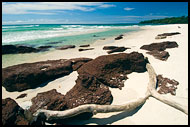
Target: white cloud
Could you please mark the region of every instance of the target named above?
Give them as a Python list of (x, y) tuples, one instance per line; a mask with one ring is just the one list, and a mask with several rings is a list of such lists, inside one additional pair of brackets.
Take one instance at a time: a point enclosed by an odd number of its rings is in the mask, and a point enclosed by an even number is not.
[[(96, 9), (97, 8), (105, 8), (114, 7), (114, 5), (110, 4), (106, 4), (102, 2), (28, 2), (22, 3), (18, 2), (20, 3), (2, 3), (2, 14), (37, 14), (38, 11), (44, 11), (61, 10), (73, 10), (88, 11), (92, 11)], [(40, 12), (38, 13), (45, 14), (49, 14), (45, 12)], [(36, 12), (33, 12), (34, 11)]]
[(131, 8), (127, 7), (125, 8), (124, 9), (124, 10), (129, 11), (134, 9), (136, 8)]
[(116, 7), (116, 5), (110, 4), (103, 4), (98, 7), (103, 8), (107, 8), (112, 7)]
[(30, 19), (28, 20), (18, 20), (6, 21), (2, 21), (3, 26), (4, 25), (13, 24), (56, 24), (67, 23), (70, 21), (67, 19)]

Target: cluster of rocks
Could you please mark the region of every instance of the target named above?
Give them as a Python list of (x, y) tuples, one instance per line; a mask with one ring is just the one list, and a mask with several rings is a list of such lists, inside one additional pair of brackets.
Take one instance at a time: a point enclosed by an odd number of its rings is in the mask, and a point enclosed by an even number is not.
[(173, 79), (171, 80), (172, 79), (162, 77), (162, 75), (158, 75), (157, 78), (158, 89), (158, 93), (163, 94), (171, 93), (169, 94), (173, 95), (177, 95), (176, 94), (177, 85), (179, 84), (179, 82)]
[(182, 34), (178, 32), (173, 32), (171, 33), (167, 33), (159, 34), (154, 38), (157, 39), (163, 39), (167, 37), (167, 36), (171, 36), (179, 34)]
[[(128, 54), (124, 53), (108, 55), (100, 56), (94, 59), (85, 58), (84, 57), (82, 61), (81, 58), (76, 59), (52, 61), (40, 62), (34, 64), (34, 69), (28, 68), (25, 64), (18, 66), (18, 69), (21, 69), (17, 74), (17, 67), (13, 67), (9, 68), (9, 71), (5, 70), (3, 75), (8, 75), (3, 77), (4, 83), (14, 89), (9, 88), (9, 90), (14, 91), (20, 89), (15, 89), (14, 85), (22, 84), (28, 84), (28, 86), (31, 86), (30, 82), (32, 81), (34, 84), (38, 84), (42, 82), (46, 82), (48, 78), (43, 78), (43, 77), (57, 75), (53, 78), (63, 75), (67, 72), (71, 72), (70, 71), (71, 66), (67, 65), (74, 65), (79, 75), (76, 81), (76, 85), (69, 91), (64, 95), (58, 93), (55, 89), (42, 93), (38, 93), (36, 97), (32, 98), (32, 105), (29, 110), (32, 113), (36, 112), (39, 108), (41, 109), (56, 110), (60, 111), (73, 108), (85, 104), (98, 104), (103, 105), (112, 103), (113, 97), (109, 88), (109, 87), (121, 89), (124, 85), (124, 81), (127, 80), (127, 75), (133, 72), (137, 72), (141, 73), (146, 71), (146, 64), (148, 60), (144, 58), (143, 54), (137, 52), (133, 52)], [(83, 118), (89, 118), (94, 114), (90, 113), (83, 113), (71, 119), (78, 118), (76, 119)], [(16, 78), (23, 75), (25, 75), (26, 81)], [(18, 79), (13, 82), (8, 82), (14, 78)], [(36, 68), (41, 71), (35, 74)], [(35, 70), (30, 73), (26, 70)], [(43, 71), (43, 74), (39, 76), (39, 73)], [(51, 62), (56, 62), (56, 64), (52, 64)], [(81, 64), (80, 62), (86, 63), (85, 64)], [(75, 63), (75, 64), (71, 64), (70, 62)], [(21, 87), (20, 90), (24, 90)], [(80, 63), (79, 65), (76, 65), (78, 63)], [(26, 68), (22, 70), (21, 68)]]
[(124, 35), (119, 35), (119, 36), (114, 39), (116, 40), (118, 40), (122, 39)]
[(3, 45), (2, 48), (2, 52), (3, 56), (5, 54), (14, 54), (23, 53), (21, 54), (26, 53), (35, 53), (39, 52), (46, 51), (50, 48), (54, 47), (52, 46), (41, 46), (36, 48), (22, 45)]
[(141, 47), (139, 48), (142, 49), (150, 51), (146, 53), (154, 56), (154, 57), (160, 60), (162, 60), (166, 61), (170, 55), (169, 54), (167, 51), (163, 51), (166, 50), (168, 48), (174, 48), (178, 47), (178, 44), (174, 41), (164, 41), (166, 42), (154, 43), (148, 45), (144, 45)]
[(56, 48), (56, 49), (60, 50), (64, 50), (72, 48), (75, 48), (77, 46), (73, 45), (64, 45), (64, 46)]
[(112, 46), (105, 46), (104, 45), (103, 50), (110, 50), (106, 52), (109, 54), (116, 52), (122, 52), (128, 49), (131, 49), (129, 48), (124, 47)]
[(93, 59), (87, 58), (75, 58), (77, 59), (72, 59), (66, 60), (68, 59), (52, 60), (44, 61), (33, 63), (26, 63), (12, 66), (5, 68), (2, 69), (2, 83), (6, 90), (10, 92), (17, 91), (21, 91), (38, 87), (41, 84), (69, 74), (74, 70), (78, 69), (81, 65)]
[(12, 45), (3, 45), (2, 48), (2, 54), (11, 54), (24, 53), (39, 52), (39, 50), (35, 48), (26, 46)]
[(13, 99), (9, 98), (5, 98), (7, 99), (2, 99), (2, 124), (5, 125), (29, 125), (29, 121), (28, 120), (25, 116), (24, 113), (24, 111)]
[[(48, 51), (51, 47), (52, 49), (53, 47), (53, 46), (48, 45), (46, 46), (40, 46), (36, 48), (22, 45), (3, 45), (2, 48), (2, 52), (3, 56), (5, 54), (14, 54), (23, 53), (21, 54), (26, 53), (35, 53), (44, 51)], [(63, 45), (65, 46), (58, 47), (54, 47), (55, 49), (56, 48), (58, 50), (64, 50), (73, 48), (77, 47), (74, 45)], [(90, 48), (88, 49), (79, 49), (79, 51), (82, 51), (91, 50), (95, 48)], [(90, 45), (88, 44), (86, 45), (81, 45), (78, 47), (89, 47)], [(54, 43), (60, 43), (58, 42), (51, 42)]]
[[(108, 55), (97, 57), (97, 58), (86, 63), (80, 67), (77, 71), (79, 75), (76, 81), (76, 85), (69, 91), (65, 95), (61, 95), (54, 90), (38, 94), (35, 98), (32, 99), (32, 105), (30, 109), (32, 113), (36, 111), (40, 108), (42, 108), (52, 110), (64, 110), (69, 109), (85, 104), (98, 104), (103, 105), (112, 103), (113, 97), (110, 90), (109, 91), (109, 87), (116, 88), (120, 88), (120, 89), (124, 86), (124, 82), (127, 78), (127, 74), (131, 73), (132, 72), (145, 72), (146, 70), (146, 65), (147, 61), (142, 54), (135, 52), (134, 52), (130, 54), (124, 54), (126, 53), (120, 54)], [(79, 114), (83, 116), (82, 118), (89, 118), (94, 114), (90, 113)], [(81, 118), (81, 117), (77, 116), (77, 118)], [(52, 94), (54, 95), (52, 98)]]

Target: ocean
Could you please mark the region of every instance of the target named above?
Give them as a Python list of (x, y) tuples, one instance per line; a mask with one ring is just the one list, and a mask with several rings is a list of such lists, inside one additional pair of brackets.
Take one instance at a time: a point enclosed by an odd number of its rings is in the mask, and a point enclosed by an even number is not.
[(33, 25), (29, 24), (31, 25), (3, 25), (2, 28), (2, 45), (12, 44), (13, 45), (18, 44), (31, 46), (35, 47), (47, 45), (57, 46), (64, 45), (68, 45), (73, 44), (71, 45), (89, 44), (99, 39), (105, 38), (113, 36), (117, 36), (117, 35), (133, 31), (135, 31), (139, 30), (139, 26), (135, 24), (130, 24), (102, 25), (98, 24), (90, 25), (74, 25), (54, 24), (41, 24), (37, 25), (37, 24)]
[[(81, 24), (24, 24), (22, 25), (2, 25), (2, 45), (21, 45), (30, 46), (36, 48), (40, 46), (50, 46), (54, 47), (49, 51), (55, 50), (55, 47), (57, 47), (65, 45), (73, 45), (78, 46), (84, 44), (91, 44), (98, 40), (107, 38), (112, 37), (117, 37), (118, 35), (141, 30), (139, 25), (135, 24)], [(45, 54), (47, 52), (43, 52), (41, 53), (36, 53), (16, 54), (12, 54), (2, 55), (2, 67), (6, 67), (12, 65), (22, 63), (29, 59), (33, 57), (36, 57), (41, 54)]]

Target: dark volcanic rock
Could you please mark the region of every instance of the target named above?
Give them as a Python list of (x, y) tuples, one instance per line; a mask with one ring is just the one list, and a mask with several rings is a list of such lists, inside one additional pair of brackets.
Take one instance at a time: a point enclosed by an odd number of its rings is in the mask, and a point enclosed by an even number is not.
[(129, 48), (122, 47), (114, 46), (105, 46), (104, 45), (103, 50), (111, 50), (107, 52), (108, 54), (116, 52), (122, 52), (126, 50), (127, 49), (131, 49)]
[(60, 47), (59, 47), (55, 49), (62, 50), (63, 50), (71, 48), (75, 48), (77, 46), (73, 45), (67, 45)]
[(2, 69), (2, 83), (6, 90), (10, 92), (15, 91), (22, 91), (24, 90), (38, 87), (40, 84), (45, 83), (48, 81), (53, 80), (62, 76), (68, 75), (69, 74), (73, 71), (72, 68), (72, 62), (68, 60), (60, 59), (62, 60), (51, 60), (33, 63), (26, 63), (12, 66), (5, 68)]
[(79, 75), (87, 75), (91, 77), (96, 77), (98, 80), (99, 81), (106, 85), (117, 88), (120, 88), (124, 86), (124, 82), (127, 78), (126, 74), (128, 74), (132, 72), (145, 72), (146, 70), (146, 65), (147, 61), (141, 53), (133, 52), (129, 54), (124, 53), (109, 55), (100, 56), (93, 60), (85, 64), (80, 68), (78, 70)]
[(103, 50), (112, 50), (116, 48), (118, 48), (118, 46), (105, 46), (104, 45)]
[(91, 45), (88, 44), (86, 45), (81, 45), (78, 47), (89, 47)]
[(61, 111), (67, 109), (66, 100), (65, 102), (64, 95), (61, 94), (56, 91), (56, 89), (52, 89), (54, 90), (46, 91), (48, 92), (38, 93), (36, 97), (32, 98), (32, 105), (29, 110), (32, 113), (36, 112), (39, 109), (54, 110)]
[(29, 122), (24, 115), (24, 111), (14, 100), (10, 98), (5, 98), (7, 99), (2, 99), (2, 121), (3, 125), (29, 125)]
[(116, 48), (115, 48), (107, 52), (109, 54), (116, 52), (122, 52), (126, 50), (126, 49), (130, 49), (128, 48), (122, 47), (118, 47)]
[(70, 62), (71, 60), (73, 64), (72, 65), (73, 71), (76, 71), (78, 69), (84, 64), (92, 60), (91, 58), (73, 58), (75, 59), (70, 59)]
[(19, 95), (16, 99), (23, 98), (27, 96), (27, 94), (23, 94)]
[(144, 45), (141, 47), (139, 48), (142, 49), (150, 51), (156, 50), (161, 51), (163, 51), (167, 48), (173, 48), (178, 47), (178, 44), (174, 41), (164, 41), (166, 42), (157, 43), (153, 43), (149, 45)]
[(159, 75), (157, 76), (158, 90), (159, 88), (158, 93), (163, 94), (171, 93), (169, 94), (173, 95), (177, 95), (176, 94), (177, 85), (179, 85), (179, 82), (173, 79), (171, 81), (169, 78), (165, 78), (161, 76), (163, 75)]
[(169, 54), (167, 51), (163, 51), (153, 50), (154, 51), (147, 52), (145, 53), (152, 55), (156, 58), (160, 60), (166, 61), (170, 55)]
[(41, 49), (45, 49), (53, 47), (51, 46), (41, 46), (37, 48)]
[(99, 37), (97, 35), (93, 35), (93, 37)]
[(50, 42), (46, 44), (55, 44), (64, 43), (60, 41), (61, 42)]
[(65, 96), (66, 101), (67, 99), (67, 106), (70, 108), (68, 109), (76, 107), (80, 105), (87, 104), (100, 104), (102, 105), (107, 104), (111, 104), (113, 98), (110, 91), (109, 92), (109, 88), (100, 82), (94, 77), (86, 75), (79, 75), (77, 81), (76, 79), (76, 84)]
[(119, 36), (114, 39), (116, 40), (118, 40), (122, 39), (124, 35), (119, 35)]
[(95, 48), (89, 48), (85, 49), (78, 49), (78, 51), (82, 51), (93, 50)]
[(178, 32), (173, 32), (171, 33), (166, 33), (156, 35), (158, 36), (171, 36), (179, 34), (182, 34)]
[(74, 70), (74, 71), (81, 67), (83, 64), (93, 59), (89, 58), (74, 58), (72, 59), (67, 60), (63, 59), (57, 60), (52, 60), (44, 61), (33, 63), (26, 63), (12, 66), (5, 68), (2, 69), (2, 82), (7, 91), (11, 92), (16, 91), (21, 91), (38, 87), (39, 86), (42, 84), (55, 79), (69, 74)]
[[(119, 88), (123, 87), (124, 83), (124, 82), (127, 78), (126, 74), (128, 74), (132, 72), (145, 72), (146, 70), (146, 65), (147, 61), (142, 54), (135, 52), (133, 52), (129, 54), (123, 53), (111, 55), (100, 56), (95, 59), (90, 61), (86, 63), (77, 70), (79, 75), (76, 81), (76, 85), (69, 91), (67, 92), (65, 96), (58, 93), (54, 90), (38, 94), (37, 97), (33, 98), (32, 101), (33, 105), (30, 109), (31, 112), (34, 112), (39, 108), (55, 110), (64, 110), (74, 108), (81, 105), (88, 104), (94, 104), (107, 105), (111, 104), (113, 100), (113, 96), (112, 96), (108, 86)], [(89, 118), (94, 114), (85, 112), (70, 119), (87, 119)], [(78, 61), (81, 59), (75, 60)], [(67, 121), (67, 120), (63, 122), (62, 120), (63, 123)]]
[(41, 51), (48, 51), (50, 47), (51, 48), (53, 47), (51, 46), (41, 46), (37, 48)]
[(2, 48), (2, 54), (11, 54), (24, 53), (39, 52), (39, 50), (32, 47), (25, 46), (13, 45), (3, 45)]

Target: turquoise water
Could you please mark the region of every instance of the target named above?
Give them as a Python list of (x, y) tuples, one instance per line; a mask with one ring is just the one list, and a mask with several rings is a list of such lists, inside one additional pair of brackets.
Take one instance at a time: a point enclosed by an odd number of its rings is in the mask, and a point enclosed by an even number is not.
[(35, 47), (44, 46), (46, 45), (53, 46), (52, 50), (45, 52), (34, 53), (16, 54), (10, 54), (2, 55), (2, 68), (18, 64), (25, 63), (33, 59), (34, 58), (42, 56), (49, 52), (53, 51), (55, 47), (65, 45), (74, 45), (78, 46), (82, 44), (90, 44), (96, 41), (97, 40), (110, 37), (115, 37), (121, 34), (127, 34), (127, 33), (141, 30), (139, 26), (135, 24), (131, 24), (109, 25), (95, 25), (97, 24), (91, 25), (72, 25), (52, 24), (41, 24), (37, 25), (2, 25), (2, 45), (9, 45), (7, 44), (17, 45), (15, 44), (30, 46)]
[[(92, 43), (96, 40), (114, 36), (125, 33), (140, 30), (139, 26), (135, 24), (105, 25), (71, 25), (51, 24), (41, 24), (39, 25), (3, 25), (2, 28), (2, 43), (3, 45), (12, 44), (16, 44), (29, 45), (35, 47), (46, 45), (58, 46), (63, 45), (74, 44), (72, 45), (88, 44)], [(53, 42), (58, 42), (56, 43), (51, 43)]]

